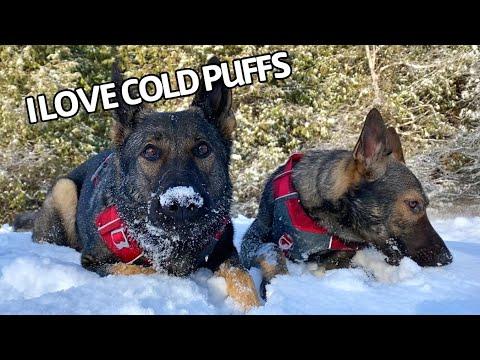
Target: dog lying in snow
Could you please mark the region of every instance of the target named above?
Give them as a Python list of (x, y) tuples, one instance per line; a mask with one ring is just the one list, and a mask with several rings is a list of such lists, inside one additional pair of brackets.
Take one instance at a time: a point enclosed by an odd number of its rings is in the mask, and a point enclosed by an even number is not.
[(286, 258), (296, 261), (314, 261), (321, 264), (326, 270), (341, 267), (347, 267), (356, 250), (367, 244), (372, 244), (383, 252), (389, 264), (397, 264), (403, 256), (409, 256), (421, 266), (439, 266), (451, 263), (452, 257), (444, 242), (430, 224), (426, 211), (429, 202), (418, 179), (406, 166), (399, 136), (393, 127), (387, 129), (378, 110), (374, 109), (367, 115), (362, 132), (353, 151), (341, 150), (322, 151), (314, 150), (292, 155), (286, 163), (275, 171), (266, 183), (256, 219), (245, 234), (241, 248), (241, 260), (247, 268), (252, 266), (259, 267), (263, 275), (263, 288), (275, 275), (287, 273)]
[[(55, 182), (34, 222), (33, 237), (35, 242), (47, 242), (71, 247), (81, 252), (82, 266), (103, 276), (110, 274), (148, 274), (159, 271), (178, 276), (184, 276), (202, 267), (207, 267), (226, 279), (228, 294), (247, 309), (260, 303), (252, 279), (242, 266), (233, 243), (233, 227), (229, 215), (232, 193), (229, 166), (233, 134), (236, 124), (231, 108), (232, 95), (221, 79), (215, 82), (211, 91), (206, 91), (203, 81), (189, 109), (176, 112), (157, 112), (148, 110), (141, 105), (133, 106), (127, 105), (120, 96), (122, 77), (119, 68), (114, 66), (113, 77), (120, 106), (115, 110), (116, 120), (111, 131), (114, 147), (93, 157)], [(16, 227), (21, 227), (22, 219), (30, 221), (29, 216), (19, 216)], [(220, 64), (218, 58), (212, 58), (208, 64)]]

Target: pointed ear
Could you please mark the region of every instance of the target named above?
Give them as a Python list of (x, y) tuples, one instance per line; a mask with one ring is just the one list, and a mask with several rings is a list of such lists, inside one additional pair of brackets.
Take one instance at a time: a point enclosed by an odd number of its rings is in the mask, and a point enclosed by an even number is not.
[[(201, 80), (199, 89), (194, 98), (191, 104), (191, 106), (199, 107), (204, 112), (206, 119), (216, 126), (225, 139), (231, 140), (236, 126), (236, 121), (233, 113), (231, 109), (232, 101), (232, 90), (226, 87), (223, 81), (223, 77), (213, 83), (211, 91), (206, 91), (204, 79)], [(220, 60), (214, 56), (207, 61), (207, 65), (220, 65)]]
[(119, 107), (115, 109), (114, 116), (116, 121), (114, 123), (111, 132), (111, 136), (113, 141), (116, 146), (120, 146), (126, 137), (135, 127), (137, 123), (139, 113), (144, 107), (142, 103), (134, 106), (126, 104), (122, 97), (121, 90), (123, 78), (117, 59), (112, 66), (112, 80), (115, 84), (115, 91), (118, 104), (119, 102)]
[(391, 156), (397, 160), (405, 164), (405, 161), (401, 143), (400, 138), (396, 131), (394, 127), (390, 127), (387, 129), (386, 142), (387, 150), (391, 152)]
[(353, 151), (353, 156), (359, 167), (360, 172), (369, 182), (377, 179), (384, 174), (386, 167), (386, 128), (382, 117), (379, 111), (374, 108), (368, 114), (365, 121), (361, 134)]

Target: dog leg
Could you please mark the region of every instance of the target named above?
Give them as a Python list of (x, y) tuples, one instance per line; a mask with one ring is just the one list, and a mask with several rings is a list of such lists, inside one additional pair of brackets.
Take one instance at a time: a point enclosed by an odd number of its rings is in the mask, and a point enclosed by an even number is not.
[(157, 272), (151, 267), (146, 267), (138, 265), (129, 264), (121, 263), (115, 263), (117, 264), (110, 265), (109, 268), (109, 273), (113, 275), (135, 275), (140, 274), (149, 275), (154, 274)]
[(315, 254), (310, 257), (307, 266), (308, 270), (314, 275), (318, 277), (324, 276), (327, 271), (335, 269), (347, 268), (351, 267), (351, 260), (356, 252), (352, 251), (336, 251), (328, 254)]
[(98, 253), (94, 255), (86, 249), (84, 249), (81, 256), (81, 265), (87, 270), (95, 272), (101, 276), (114, 275), (129, 275), (144, 274), (148, 275), (153, 274), (156, 272), (153, 268), (116, 262), (117, 261), (113, 256), (106, 251), (103, 255)]
[(72, 180), (64, 178), (59, 180), (58, 180), (52, 190), (52, 194), (53, 204), (60, 217), (66, 233), (68, 245), (73, 248), (78, 249), (79, 245), (77, 239), (76, 228), (75, 230), (78, 197), (76, 185)]
[(240, 266), (233, 266), (230, 261), (226, 261), (220, 266), (215, 275), (222, 277), (225, 279), (227, 287), (227, 294), (239, 304), (246, 311), (250, 310), (251, 308), (260, 306), (260, 301), (253, 280), (247, 270)]
[(78, 196), (76, 185), (71, 179), (63, 178), (57, 181), (45, 200), (40, 211), (35, 220), (33, 234), (34, 241), (39, 242), (46, 242), (64, 246), (68, 246), (77, 250), (81, 247), (77, 240), (77, 236), (75, 227)]
[(270, 282), (272, 278), (276, 276), (276, 275), (287, 274), (288, 272), (285, 256), (279, 247), (274, 244), (269, 243), (263, 245), (259, 250), (255, 261), (259, 266), (262, 271), (263, 277), (267, 282)]
[(319, 262), (319, 267), (322, 267), (326, 271), (335, 269), (348, 268), (351, 266), (351, 260), (357, 252), (353, 251), (335, 251), (328, 255)]
[(276, 275), (283, 275), (288, 273), (286, 261), (286, 257), (278, 246), (272, 243), (262, 244), (262, 246), (257, 250), (257, 255), (254, 260), (256, 266), (260, 268), (262, 272), (262, 282), (260, 288), (260, 293), (262, 298), (266, 300), (266, 287), (270, 282)]

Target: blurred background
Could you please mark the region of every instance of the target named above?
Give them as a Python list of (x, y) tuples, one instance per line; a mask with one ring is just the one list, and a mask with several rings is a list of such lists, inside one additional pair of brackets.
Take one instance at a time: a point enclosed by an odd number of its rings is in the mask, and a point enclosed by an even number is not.
[[(67, 172), (90, 156), (110, 146), (109, 132), (112, 116), (111, 112), (81, 113), (71, 119), (62, 119), (34, 125), (27, 125), (24, 97), (45, 94), (49, 100), (61, 89), (83, 87), (88, 92), (93, 84), (109, 81), (113, 60), (119, 58), (126, 77), (165, 72), (187, 67), (198, 69), (212, 54), (227, 60), (282, 50), (288, 50), (293, 72), (289, 78), (281, 81), (275, 79), (233, 90), (237, 127), (231, 170), (234, 187), (234, 214), (255, 215), (259, 198), (268, 175), (287, 158), (292, 151), (316, 147), (353, 149), (366, 114), (372, 106), (378, 107), (389, 125), (394, 126), (401, 137), (408, 165), (421, 180), (430, 198), (433, 211), (440, 215), (459, 213), (480, 215), (480, 49), (476, 46), (193, 46), (77, 46), (0, 46), (0, 224), (10, 222), (18, 211), (39, 208), (54, 178)], [(192, 98), (159, 101), (154, 106), (160, 110), (176, 110), (187, 107)]]

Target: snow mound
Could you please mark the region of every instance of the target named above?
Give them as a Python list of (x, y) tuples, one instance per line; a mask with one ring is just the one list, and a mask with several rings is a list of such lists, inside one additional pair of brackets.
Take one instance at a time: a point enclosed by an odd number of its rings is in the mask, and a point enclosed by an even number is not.
[[(444, 267), (421, 268), (410, 259), (403, 259), (399, 266), (390, 266), (383, 261), (383, 255), (375, 250), (368, 248), (358, 252), (354, 258), (355, 268), (334, 270), (323, 272), (318, 270), (315, 264), (300, 264), (288, 262), (289, 274), (276, 277), (267, 287), (268, 300), (261, 307), (251, 310), (249, 314), (480, 314), (480, 217), (434, 220), (433, 225), (445, 240), (454, 257), (453, 263)], [(14, 233), (9, 226), (4, 225), (0, 230), (0, 314), (242, 314), (241, 310), (227, 295), (224, 279), (213, 275), (209, 270), (201, 269), (185, 279), (159, 274), (154, 275), (116, 276), (101, 277), (80, 267), (80, 253), (68, 248), (47, 244), (32, 243), (30, 233)], [(239, 249), (242, 237), (253, 220), (243, 217), (234, 219), (235, 233), (234, 244)], [(261, 275), (258, 269), (251, 269), (250, 273), (258, 287), (261, 281)]]
[(409, 258), (403, 258), (398, 266), (390, 266), (385, 261), (385, 256), (380, 252), (372, 248), (368, 248), (357, 252), (352, 261), (352, 265), (361, 267), (365, 271), (373, 276), (377, 280), (384, 283), (395, 283), (414, 278), (416, 276), (421, 272), (421, 267)]
[(11, 294), (15, 293), (26, 299), (38, 297), (44, 294), (66, 290), (72, 287), (82, 285), (93, 278), (93, 274), (86, 273), (82, 271), (78, 271), (78, 266), (73, 266), (66, 262), (51, 261), (53, 260), (47, 257), (33, 256), (27, 257), (20, 257), (3, 267), (1, 281), (4, 286), (10, 286), (12, 290)]
[(168, 189), (159, 197), (160, 203), (162, 207), (171, 205), (175, 203), (182, 207), (187, 207), (193, 204), (194, 205), (199, 208), (202, 206), (204, 201), (202, 196), (198, 193), (190, 186), (189, 187), (183, 186), (176, 186)]

